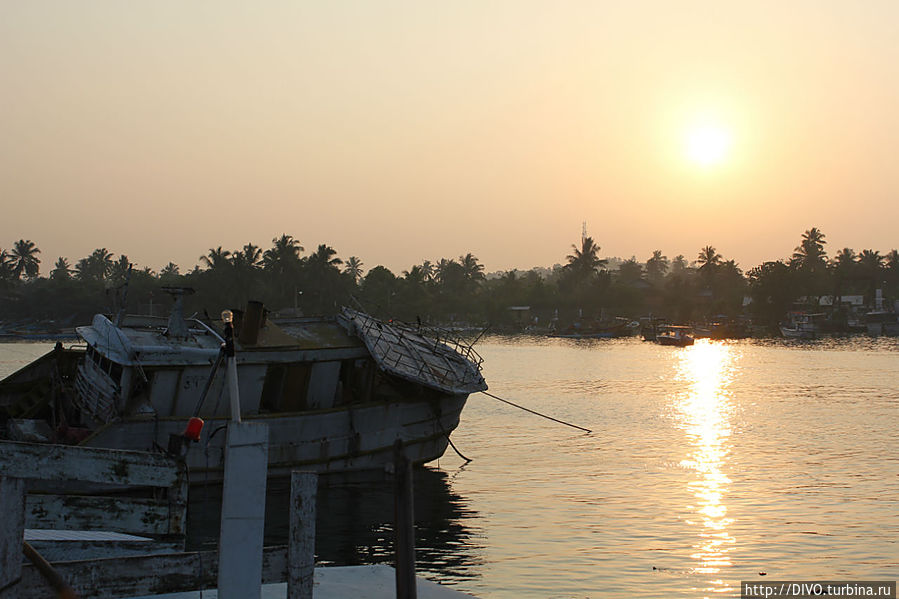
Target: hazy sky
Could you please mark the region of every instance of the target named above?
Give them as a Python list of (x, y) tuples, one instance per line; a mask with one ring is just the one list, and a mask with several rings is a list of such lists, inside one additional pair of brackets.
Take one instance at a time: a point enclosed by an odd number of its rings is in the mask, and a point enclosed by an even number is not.
[[(187, 270), (213, 245), (235, 250), (250, 241), (266, 249), (279, 234), (290, 233), (309, 251), (327, 242), (344, 258), (357, 254), (369, 268), (381, 263), (398, 272), (416, 263), (473, 252), (490, 271), (562, 263), (586, 221), (604, 256), (648, 258), (653, 248), (692, 259), (708, 243), (745, 268), (789, 255), (805, 230), (815, 225), (826, 233), (830, 254), (845, 246), (886, 251), (899, 244), (899, 1), (754, 0), (750, 2), (369, 1), (0, 1), (0, 248), (22, 237), (41, 247), (44, 275), (61, 254), (73, 262), (101, 246), (157, 270), (171, 259)], [(728, 140), (714, 165), (691, 161), (685, 145), (700, 122)]]

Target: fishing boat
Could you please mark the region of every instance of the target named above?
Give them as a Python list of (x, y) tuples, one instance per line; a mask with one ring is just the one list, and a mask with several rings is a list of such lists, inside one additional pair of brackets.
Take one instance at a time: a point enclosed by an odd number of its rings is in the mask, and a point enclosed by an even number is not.
[(640, 331), (640, 323), (624, 317), (617, 317), (611, 320), (603, 320), (584, 323), (576, 322), (561, 331), (552, 333), (552, 337), (580, 339), (607, 339), (634, 336)]
[[(442, 456), (469, 394), (488, 389), (481, 372), (481, 359), (472, 347), (440, 331), (394, 322), (383, 322), (362, 312), (344, 308), (336, 318), (296, 318), (274, 324), (260, 302), (250, 302), (245, 311), (234, 311), (234, 343), (240, 418), (269, 424), (269, 475), (278, 477), (298, 468), (327, 472), (379, 469), (392, 462), (394, 442), (401, 439), (412, 462), (422, 464)], [(97, 314), (90, 325), (76, 328), (81, 344), (66, 348), (59, 344), (54, 350), (0, 382), (0, 425), (6, 438), (122, 449), (149, 450), (171, 446), (169, 441), (186, 436), (188, 422), (201, 422), (186, 457), (191, 473), (204, 473), (203, 480), (214, 480), (222, 475), (224, 431), (231, 418), (226, 368), (220, 368), (225, 338), (223, 321), (183, 317), (182, 300), (188, 289), (166, 288), (176, 298), (170, 317), (120, 315), (116, 320)]]
[(694, 344), (694, 338), (691, 333), (691, 328), (686, 326), (670, 325), (663, 325), (658, 328), (658, 332), (655, 338), (655, 342), (661, 345), (682, 347), (689, 346)]
[(811, 313), (798, 312), (790, 314), (789, 322), (780, 324), (780, 330), (783, 337), (790, 339), (811, 340), (820, 338), (823, 333), (823, 325), (826, 315), (822, 313)]

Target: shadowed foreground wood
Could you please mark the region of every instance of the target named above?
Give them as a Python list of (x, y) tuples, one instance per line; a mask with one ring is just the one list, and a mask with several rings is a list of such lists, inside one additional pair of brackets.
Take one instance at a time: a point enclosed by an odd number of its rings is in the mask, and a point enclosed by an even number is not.
[[(218, 558), (216, 551), (195, 552), (55, 563), (54, 568), (76, 593), (80, 599), (110, 599), (217, 588)], [(262, 584), (287, 581), (288, 566), (287, 546), (277, 546), (263, 549)], [(50, 587), (35, 567), (30, 565), (22, 568), (22, 579), (17, 589), (20, 599), (47, 599)]]

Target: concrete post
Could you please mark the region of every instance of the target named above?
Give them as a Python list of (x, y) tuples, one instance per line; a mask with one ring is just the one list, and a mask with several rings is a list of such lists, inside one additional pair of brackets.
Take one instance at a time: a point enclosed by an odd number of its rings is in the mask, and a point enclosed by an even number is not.
[(268, 427), (265, 423), (243, 422), (231, 422), (227, 432), (219, 552), (218, 595), (221, 599), (259, 599), (261, 594), (263, 537), (267, 472)]
[(316, 500), (318, 477), (316, 473), (295, 471), (291, 473), (290, 532), (288, 550), (288, 574), (287, 599), (313, 599), (316, 504)]
[(25, 519), (25, 480), (18, 478), (0, 477), (0, 599), (16, 599), (19, 595), (16, 587), (21, 574), (23, 554)]
[(395, 469), (395, 520), (396, 552), (396, 599), (416, 599), (417, 593), (415, 570), (415, 548), (413, 480), (412, 476), (413, 470), (412, 463), (405, 454), (402, 441), (396, 440), (394, 447)]

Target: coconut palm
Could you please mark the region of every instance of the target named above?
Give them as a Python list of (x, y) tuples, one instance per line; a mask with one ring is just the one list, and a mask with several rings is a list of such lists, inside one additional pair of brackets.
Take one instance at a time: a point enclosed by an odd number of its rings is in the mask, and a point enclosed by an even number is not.
[(362, 278), (363, 270), (363, 262), (357, 256), (352, 256), (347, 259), (343, 272), (351, 276), (354, 282), (358, 284), (359, 280)]
[(223, 249), (221, 245), (216, 248), (210, 248), (208, 254), (202, 256), (198, 259), (206, 266), (207, 270), (221, 270), (229, 264), (229, 259), (231, 252)]
[(100, 282), (104, 281), (112, 269), (113, 265), (112, 254), (105, 248), (99, 248), (92, 251), (91, 255), (78, 261), (75, 267), (75, 274), (76, 278), (82, 281), (93, 281)]
[(717, 252), (715, 248), (709, 245), (702, 248), (697, 257), (697, 261), (699, 264), (699, 271), (704, 272), (711, 271), (721, 264), (722, 256)]
[(598, 257), (598, 253), (601, 248), (594, 241), (591, 237), (585, 235), (582, 239), (582, 244), (580, 248), (572, 244), (573, 253), (566, 256), (568, 263), (566, 267), (580, 276), (586, 276), (594, 273), (600, 268), (606, 265), (607, 261)]
[(41, 252), (32, 241), (21, 239), (15, 243), (9, 253), (9, 260), (11, 265), (13, 277), (18, 280), (24, 274), (26, 278), (31, 279), (37, 277), (39, 272), (40, 259), (35, 255)]
[(51, 272), (49, 278), (55, 281), (66, 281), (71, 279), (71, 275), (72, 269), (68, 261), (65, 257), (59, 257), (54, 266), (54, 268)]
[(459, 256), (459, 263), (464, 269), (466, 278), (472, 281), (479, 281), (485, 279), (484, 271), (484, 267), (472, 253), (468, 253), (464, 256)]
[(825, 265), (826, 253), (824, 249), (826, 242), (824, 239), (825, 235), (814, 227), (803, 233), (800, 245), (795, 248), (793, 255), (793, 263), (803, 270), (817, 271), (821, 270)]
[(648, 259), (645, 266), (647, 276), (651, 279), (656, 281), (662, 279), (667, 272), (669, 267), (669, 262), (666, 256), (662, 254), (661, 250), (654, 250), (651, 258)]
[(278, 277), (290, 276), (295, 273), (300, 263), (300, 254), (304, 249), (297, 240), (291, 236), (283, 233), (281, 236), (272, 239), (273, 245), (271, 249), (265, 251), (262, 258), (263, 268)]

